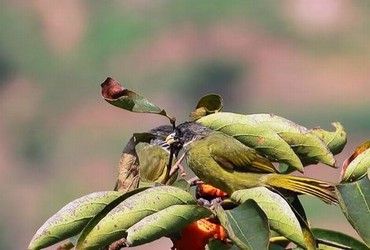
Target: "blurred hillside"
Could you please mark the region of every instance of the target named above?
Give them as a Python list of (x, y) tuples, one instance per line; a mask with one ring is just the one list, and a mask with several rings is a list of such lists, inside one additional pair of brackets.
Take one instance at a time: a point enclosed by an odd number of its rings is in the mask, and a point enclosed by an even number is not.
[[(349, 141), (345, 151), (337, 157), (339, 165), (346, 158), (357, 144), (370, 138), (370, 102), (368, 95), (370, 88), (370, 5), (368, 1), (325, 0), (245, 1), (171, 1), (167, 0), (85, 1), (0, 0), (0, 186), (3, 191), (0, 212), (0, 249), (24, 249), (39, 226), (62, 206), (73, 199), (95, 191), (112, 189), (115, 181), (118, 161), (123, 146), (133, 132), (139, 132), (167, 122), (164, 118), (148, 115), (132, 114), (108, 105), (100, 96), (100, 83), (109, 75), (127, 87), (145, 96), (177, 117), (179, 121), (186, 120), (189, 112), (201, 96), (210, 92), (220, 93), (224, 97), (225, 110), (246, 113), (275, 113), (309, 127), (320, 125), (328, 130), (332, 121), (341, 121), (349, 135)], [(313, 225), (328, 227), (355, 235), (337, 207), (328, 207), (313, 199), (307, 198), (308, 214)], [(306, 174), (332, 181), (338, 181), (339, 171), (318, 165), (309, 169)]]

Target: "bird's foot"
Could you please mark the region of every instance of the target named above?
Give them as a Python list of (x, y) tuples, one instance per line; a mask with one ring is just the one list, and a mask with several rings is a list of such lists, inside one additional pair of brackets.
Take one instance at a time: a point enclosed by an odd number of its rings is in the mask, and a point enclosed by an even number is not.
[(199, 184), (203, 184), (205, 182), (201, 181), (198, 177), (194, 177), (186, 181), (188, 182), (190, 186), (195, 186)]

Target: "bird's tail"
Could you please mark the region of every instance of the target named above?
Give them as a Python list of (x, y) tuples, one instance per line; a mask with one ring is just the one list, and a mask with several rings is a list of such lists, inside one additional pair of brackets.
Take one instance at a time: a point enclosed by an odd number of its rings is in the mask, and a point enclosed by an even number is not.
[(336, 196), (334, 191), (335, 189), (333, 185), (326, 182), (310, 178), (278, 174), (269, 174), (267, 184), (273, 188), (275, 188), (279, 190), (292, 191), (295, 193), (302, 194), (311, 195), (319, 198), (323, 201), (330, 204), (337, 203), (339, 202)]

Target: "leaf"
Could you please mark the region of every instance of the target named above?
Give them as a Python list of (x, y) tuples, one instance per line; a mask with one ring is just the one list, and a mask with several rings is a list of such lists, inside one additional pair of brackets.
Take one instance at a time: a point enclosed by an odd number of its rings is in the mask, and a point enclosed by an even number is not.
[(132, 136), (129, 141), (124, 148), (121, 155), (119, 163), (118, 174), (118, 178), (114, 190), (116, 190), (124, 193), (133, 190), (139, 186), (140, 177), (139, 174), (139, 165), (135, 148), (136, 145), (134, 136)]
[(173, 184), (170, 184), (175, 187), (179, 188), (185, 191), (189, 192), (190, 188), (190, 184), (184, 179), (180, 179), (176, 180)]
[(204, 207), (196, 205), (173, 205), (146, 217), (134, 225), (130, 227), (127, 231), (127, 235), (126, 242), (128, 246), (135, 246), (147, 243), (181, 230), (181, 229), (199, 219), (212, 215), (211, 211)]
[(222, 225), (228, 233), (228, 236), (238, 248), (243, 249), (267, 249), (269, 244), (269, 228), (267, 218), (262, 210), (255, 201), (251, 200), (247, 200), (236, 208), (229, 210), (225, 210), (219, 205), (215, 207), (215, 212)]
[(190, 116), (192, 120), (196, 120), (204, 116), (214, 113), (218, 112), (222, 109), (223, 105), (223, 102), (222, 97), (216, 94), (209, 94), (207, 95), (202, 97), (198, 102), (195, 110), (191, 112)]
[(339, 201), (341, 208), (347, 219), (354, 228), (365, 242), (369, 248), (370, 246), (370, 184), (370, 180), (366, 176), (358, 181), (351, 183), (340, 184), (336, 186), (336, 191)]
[(97, 214), (108, 204), (112, 201), (118, 198), (121, 194), (120, 192), (110, 191), (106, 191), (102, 192), (98, 192), (87, 195), (77, 199), (69, 203), (61, 209), (44, 223), (38, 230), (30, 242), (28, 249), (38, 249), (47, 247), (78, 234), (90, 220), (92, 218)]
[(300, 223), (287, 201), (281, 196), (279, 194), (275, 193), (264, 187), (257, 187), (249, 189), (239, 190), (233, 193), (230, 198), (235, 202), (242, 203), (249, 199), (254, 200), (267, 216), (269, 223), (271, 229), (277, 232), (281, 235), (291, 240), (297, 244), (304, 247), (305, 243), (304, 236), (301, 228)]
[(108, 204), (96, 215), (92, 218), (84, 228), (76, 241), (76, 246), (82, 241), (86, 238), (87, 235), (99, 222), (101, 220), (113, 209), (125, 200), (132, 196), (133, 196), (143, 191), (148, 189), (148, 187), (144, 187), (140, 188), (137, 188), (128, 192), (124, 193), (122, 193), (119, 197)]
[(276, 244), (270, 244), (269, 248), (267, 249), (272, 250), (285, 250), (286, 248)]
[(103, 98), (109, 103), (115, 106), (132, 112), (145, 113), (150, 113), (165, 116), (169, 119), (172, 124), (174, 124), (175, 119), (167, 114), (165, 110), (160, 108), (148, 100), (144, 97), (138, 94), (133, 91), (126, 89), (117, 81), (109, 77), (101, 84)]
[(333, 122), (332, 124), (335, 128), (335, 132), (330, 132), (320, 128), (314, 128), (310, 130), (310, 132), (316, 135), (326, 144), (329, 149), (334, 155), (338, 154), (342, 151), (344, 147), (347, 142), (347, 135), (342, 125), (338, 122)]
[(366, 141), (364, 142), (359, 146), (355, 149), (354, 153), (348, 158), (347, 159), (346, 161), (348, 161), (347, 164), (347, 165), (354, 160), (357, 156), (365, 151), (370, 148), (370, 141)]
[(265, 127), (269, 128), (273, 130), (284, 140), (292, 147), (294, 151), (300, 158), (304, 163), (309, 164), (321, 162), (329, 166), (335, 166), (335, 160), (332, 154), (325, 143), (316, 135), (312, 133), (306, 128), (295, 123), (282, 117), (271, 114), (253, 114), (249, 115), (251, 119), (255, 120), (261, 127)]
[(196, 202), (191, 194), (178, 188), (170, 186), (159, 186), (147, 189), (126, 199), (106, 214), (106, 216), (90, 226), (87, 226), (83, 231), (79, 240), (78, 241), (76, 249), (94, 249), (108, 245), (113, 242), (127, 236), (127, 229), (147, 216), (173, 205), (190, 204), (195, 204)]
[(288, 143), (285, 142), (276, 132), (269, 128), (261, 126), (247, 115), (224, 112), (221, 112), (209, 115), (196, 121), (214, 130), (218, 130), (235, 138), (244, 144), (254, 149), (275, 161), (282, 162), (302, 172), (303, 170), (303, 166), (300, 160)]
[[(331, 243), (335, 245), (341, 245), (343, 246), (339, 249), (344, 249), (343, 247), (348, 247), (350, 249), (368, 249), (368, 248), (365, 244), (354, 238), (343, 233), (331, 230), (318, 228), (313, 228), (312, 231), (314, 234), (315, 238), (322, 242), (326, 242)], [(320, 243), (320, 245), (325, 245), (325, 243)]]
[(72, 242), (68, 241), (62, 244), (57, 247), (57, 250), (69, 250), (74, 248), (74, 244)]
[(343, 166), (341, 176), (342, 174), (342, 178), (341, 182), (351, 182), (356, 181), (364, 177), (367, 173), (367, 171), (370, 166), (370, 149), (367, 149), (356, 157), (353, 161), (350, 162), (347, 167)]
[(352, 182), (357, 180), (360, 179), (365, 176), (370, 165), (370, 141), (368, 141), (363, 143), (358, 147), (357, 147), (352, 155), (344, 161), (342, 168), (341, 175), (341, 182)]
[(300, 224), (305, 242), (305, 246), (307, 250), (311, 249), (315, 250), (316, 248), (316, 242), (313, 234), (308, 224), (309, 224), (307, 220), (306, 214), (302, 205), (297, 195), (292, 200), (290, 204), (293, 211)]
[(211, 239), (208, 244), (207, 244), (205, 249), (208, 250), (239, 250), (239, 248), (237, 246), (229, 244), (227, 244), (220, 240), (212, 239)]

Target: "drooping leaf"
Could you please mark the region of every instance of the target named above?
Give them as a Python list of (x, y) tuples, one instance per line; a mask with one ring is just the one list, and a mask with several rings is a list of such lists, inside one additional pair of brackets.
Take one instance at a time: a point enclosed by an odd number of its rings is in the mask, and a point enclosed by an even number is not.
[(147, 243), (168, 235), (180, 230), (184, 227), (190, 224), (199, 219), (210, 216), (212, 214), (210, 210), (204, 207), (196, 205), (173, 205), (146, 217), (132, 226), (127, 230), (127, 234), (126, 243), (129, 246), (135, 246)]
[(351, 182), (360, 179), (366, 175), (367, 171), (367, 170), (370, 166), (370, 141), (368, 141), (363, 143), (358, 147), (357, 147), (352, 155), (344, 161), (342, 168), (341, 175), (341, 181), (344, 182)]
[(87, 195), (77, 199), (69, 203), (61, 209), (44, 223), (36, 233), (30, 243), (28, 249), (39, 249), (47, 247), (78, 234), (90, 220), (92, 218), (97, 214), (108, 204), (112, 201), (118, 198), (121, 194), (120, 192), (110, 191), (103, 192), (98, 192)]
[(370, 179), (366, 176), (358, 181), (350, 183), (341, 184), (336, 186), (336, 190), (341, 208), (347, 219), (365, 242), (369, 248), (370, 246), (370, 194)]
[(126, 199), (106, 214), (106, 216), (95, 223), (95, 225), (87, 226), (83, 231), (79, 240), (78, 241), (76, 249), (94, 249), (108, 245), (113, 242), (127, 236), (127, 229), (146, 217), (161, 210), (174, 205), (191, 204), (195, 204), (196, 202), (191, 194), (178, 188), (170, 186), (159, 186), (147, 189)]
[(320, 245), (325, 245), (325, 243), (323, 242), (332, 243), (332, 245), (338, 245), (339, 250), (340, 249), (344, 249), (344, 247), (348, 247), (350, 249), (368, 249), (368, 248), (365, 244), (354, 238), (341, 232), (339, 232), (331, 230), (319, 228), (313, 228), (312, 231), (314, 234), (315, 238), (321, 241)]
[(256, 150), (260, 153), (265, 155), (275, 161), (282, 162), (302, 172), (303, 170), (303, 166), (300, 160), (288, 143), (287, 143), (273, 130), (267, 127), (261, 126), (249, 116), (240, 114), (224, 112), (220, 112), (214, 114), (208, 115), (196, 121), (214, 130), (218, 130), (235, 138), (244, 144)]
[(169, 119), (173, 124), (175, 119), (167, 114), (165, 110), (160, 108), (154, 104), (144, 97), (138, 94), (133, 91), (126, 89), (117, 81), (109, 77), (101, 84), (103, 98), (109, 103), (115, 106), (132, 112), (145, 113), (150, 113), (165, 116)]
[(328, 148), (326, 144), (316, 135), (310, 132), (308, 129), (282, 117), (271, 114), (253, 114), (249, 115), (251, 119), (255, 120), (261, 127), (265, 127), (269, 128), (273, 130), (284, 140), (292, 147), (294, 151), (300, 158), (304, 164), (304, 165), (309, 164), (321, 162), (329, 166), (335, 166), (335, 160), (332, 153)]
[(345, 131), (343, 126), (338, 122), (334, 122), (331, 124), (335, 127), (335, 131), (331, 132), (332, 131), (327, 131), (323, 129), (319, 128), (314, 128), (310, 130), (313, 134), (317, 135), (327, 146), (331, 152), (335, 155), (340, 153), (343, 149), (345, 145), (347, 142), (347, 135)]
[(264, 187), (258, 187), (249, 189), (239, 190), (235, 192), (231, 195), (231, 199), (238, 203), (242, 203), (249, 199), (254, 200), (267, 216), (269, 222), (270, 228), (277, 232), (281, 235), (291, 240), (297, 244), (304, 247), (305, 245), (305, 241), (303, 233), (301, 227), (300, 223), (295, 214), (288, 203), (283, 197), (276, 193), (275, 193)]
[(215, 212), (220, 221), (222, 226), (224, 227), (228, 234), (228, 236), (239, 249), (246, 249), (250, 250), (255, 249), (267, 249), (269, 242), (269, 228), (267, 218), (262, 210), (255, 201), (251, 200), (247, 200), (236, 208), (229, 210), (224, 210), (220, 205), (216, 206)]
[(205, 96), (204, 96), (199, 100), (195, 109), (195, 110), (191, 112), (190, 116), (192, 120), (196, 120), (204, 116), (221, 111), (221, 110), (223, 106), (223, 102), (222, 97), (216, 94), (209, 94)]
[(135, 151), (135, 147), (136, 145), (134, 136), (132, 136), (129, 141), (124, 148), (121, 155), (119, 162), (118, 173), (118, 178), (114, 190), (122, 192), (128, 192), (133, 190), (139, 186), (140, 179), (139, 172), (139, 164), (137, 155)]

